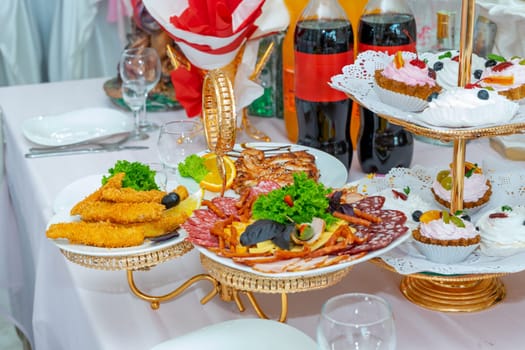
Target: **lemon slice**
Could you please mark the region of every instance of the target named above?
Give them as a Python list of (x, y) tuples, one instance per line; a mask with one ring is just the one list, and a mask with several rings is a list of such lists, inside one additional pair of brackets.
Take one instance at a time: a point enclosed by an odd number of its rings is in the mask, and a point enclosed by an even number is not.
[(193, 211), (200, 207), (204, 194), (204, 190), (200, 189), (183, 200), (181, 200), (179, 204), (164, 211), (160, 219), (152, 222), (148, 222), (140, 225), (144, 231), (144, 235), (148, 238), (163, 235), (176, 229), (181, 225), (192, 215)]
[[(214, 153), (208, 153), (203, 156), (205, 167), (210, 171), (204, 178), (200, 183), (201, 188), (205, 189), (212, 192), (220, 192), (222, 189), (222, 182), (217, 165), (217, 155)], [(231, 187), (236, 176), (236, 170), (234, 162), (230, 157), (224, 156), (223, 158), (226, 171), (226, 189)]]

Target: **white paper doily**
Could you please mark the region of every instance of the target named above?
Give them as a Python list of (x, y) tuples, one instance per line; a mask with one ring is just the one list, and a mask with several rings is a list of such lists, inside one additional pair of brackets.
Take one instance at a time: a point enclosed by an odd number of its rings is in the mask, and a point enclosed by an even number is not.
[[(437, 173), (441, 169), (416, 166), (412, 168), (394, 168), (386, 175), (367, 177), (351, 185), (358, 186), (359, 191), (368, 194), (379, 194), (388, 196), (384, 207), (390, 206), (403, 211), (407, 214), (408, 220), (407, 225), (412, 228), (416, 224), (411, 217), (411, 213), (417, 209), (423, 211), (434, 208), (441, 209), (438, 203), (434, 201), (430, 188)], [(512, 273), (525, 270), (525, 252), (506, 257), (491, 257), (483, 255), (478, 249), (463, 262), (451, 265), (434, 263), (426, 259), (416, 248), (411, 238), (406, 242), (381, 256), (382, 260), (401, 274), (410, 274), (422, 272), (431, 272), (445, 275), (460, 274), (505, 273)], [(503, 205), (517, 205), (525, 202), (525, 173), (516, 172), (512, 173), (503, 173), (488, 164), (483, 164), (482, 167), (486, 175), (492, 183), (493, 193), (489, 202), (478, 212), (471, 214), (471, 219), (474, 224), (484, 212)], [(410, 188), (409, 199), (404, 208), (388, 197), (392, 188), (401, 189)]]
[[(363, 105), (377, 114), (389, 116), (421, 126), (437, 130), (465, 130), (496, 126), (497, 125), (507, 125), (525, 122), (525, 105), (521, 104), (517, 112), (511, 119), (504, 123), (498, 124), (491, 122), (484, 122), (471, 127), (462, 127), (458, 128), (434, 126), (425, 122), (420, 113), (411, 112), (407, 112), (392, 106), (381, 101), (374, 88), (375, 84), (374, 74), (375, 70), (383, 68), (393, 59), (384, 52), (368, 51), (359, 54), (354, 63), (343, 67), (341, 74), (332, 77), (331, 81), (329, 82), (330, 86), (351, 96)], [(403, 57), (407, 62), (411, 57), (415, 57), (414, 53), (403, 52)]]

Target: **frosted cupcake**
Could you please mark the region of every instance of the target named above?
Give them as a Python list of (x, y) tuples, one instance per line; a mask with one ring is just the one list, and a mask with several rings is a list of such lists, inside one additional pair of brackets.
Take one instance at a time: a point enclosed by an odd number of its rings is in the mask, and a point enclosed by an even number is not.
[(446, 211), (432, 210), (421, 214), (419, 227), (413, 231), (413, 237), (417, 248), (428, 260), (439, 263), (448, 264), (458, 263), (463, 261), (475, 250), (479, 247), (480, 236), (475, 227), (472, 223), (457, 216), (452, 215)]
[[(436, 83), (444, 89), (452, 89), (458, 87), (459, 63), (459, 50), (451, 50), (449, 51), (444, 51), (436, 53), (425, 53), (421, 54), (421, 59), (425, 60), (430, 68), (436, 73)], [(471, 75), (470, 82), (473, 83), (479, 80), (485, 67), (485, 59), (473, 54), (471, 57)]]
[(514, 57), (509, 60), (506, 60), (502, 57), (496, 56), (499, 61), (491, 59), (486, 62), (486, 67), (480, 78), (479, 85), (483, 87), (488, 87), (494, 89), (495, 91), (511, 100), (521, 103), (525, 103), (525, 58), (519, 57)]
[[(470, 213), (474, 212), (489, 201), (492, 193), (492, 188), (490, 180), (484, 175), (482, 169), (473, 163), (465, 162), (465, 167), (463, 199), (463, 209), (469, 209)], [(442, 170), (437, 175), (432, 185), (431, 190), (434, 196), (434, 198), (438, 203), (447, 208), (450, 208), (451, 202), (451, 196), (453, 179), (450, 170)]]
[(422, 122), (433, 126), (454, 128), (465, 127), (474, 127), (484, 125), (497, 125), (509, 122), (515, 115), (518, 111), (519, 107), (517, 103), (511, 101), (495, 92), (488, 89), (474, 87), (470, 88), (455, 88), (447, 90), (433, 96), (426, 109), (417, 116)]
[(475, 224), (478, 229), (481, 237), (481, 252), (486, 255), (491, 256), (507, 256), (525, 251), (525, 206), (518, 205), (514, 206), (505, 205), (500, 207), (495, 208), (483, 214)]
[(427, 64), (412, 53), (399, 51), (392, 57), (392, 61), (382, 69), (375, 70), (375, 78), (376, 86), (375, 90), (382, 102), (390, 105), (405, 111), (415, 112), (423, 110), (428, 104), (427, 99), (434, 93), (441, 91), (441, 87), (439, 87), (428, 68)]

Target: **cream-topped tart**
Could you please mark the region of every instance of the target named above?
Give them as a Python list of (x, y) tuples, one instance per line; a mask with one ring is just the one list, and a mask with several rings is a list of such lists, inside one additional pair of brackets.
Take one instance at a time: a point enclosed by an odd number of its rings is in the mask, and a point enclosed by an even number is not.
[(481, 250), (485, 255), (494, 256), (506, 256), (525, 251), (525, 206), (520, 205), (512, 206), (505, 205), (493, 209), (483, 214), (475, 224), (478, 229), (481, 236)]
[(418, 249), (424, 255), (431, 261), (441, 263), (457, 263), (464, 260), (479, 246), (480, 236), (475, 227), (471, 222), (459, 216), (453, 215), (446, 210), (431, 210), (421, 214), (419, 227), (413, 231), (413, 237)]

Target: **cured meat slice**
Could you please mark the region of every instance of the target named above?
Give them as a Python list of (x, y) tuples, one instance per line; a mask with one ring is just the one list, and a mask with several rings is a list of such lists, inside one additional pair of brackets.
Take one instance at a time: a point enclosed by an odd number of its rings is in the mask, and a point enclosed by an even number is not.
[(385, 201), (385, 197), (383, 196), (368, 196), (356, 202), (352, 203), (352, 206), (362, 211), (366, 212), (370, 212), (376, 210), (380, 210), (383, 206)]
[(237, 201), (238, 200), (230, 197), (216, 197), (211, 200), (213, 204), (217, 206), (226, 216), (236, 216), (238, 215), (238, 211), (235, 205)]
[(371, 214), (375, 216), (377, 216), (381, 218), (383, 222), (386, 222), (399, 224), (403, 224), (406, 222), (407, 218), (404, 212), (400, 211), (401, 210), (387, 209), (382, 209), (380, 210), (376, 210), (369, 212)]
[[(380, 227), (372, 228), (372, 225), (358, 230), (360, 236), (368, 236), (369, 238), (365, 243), (353, 246), (349, 249), (341, 253), (346, 254), (356, 254), (361, 252), (378, 250), (386, 247), (393, 241), (401, 236), (408, 231), (408, 227), (401, 224), (395, 224), (389, 223)], [(377, 224), (379, 227), (381, 224)]]

